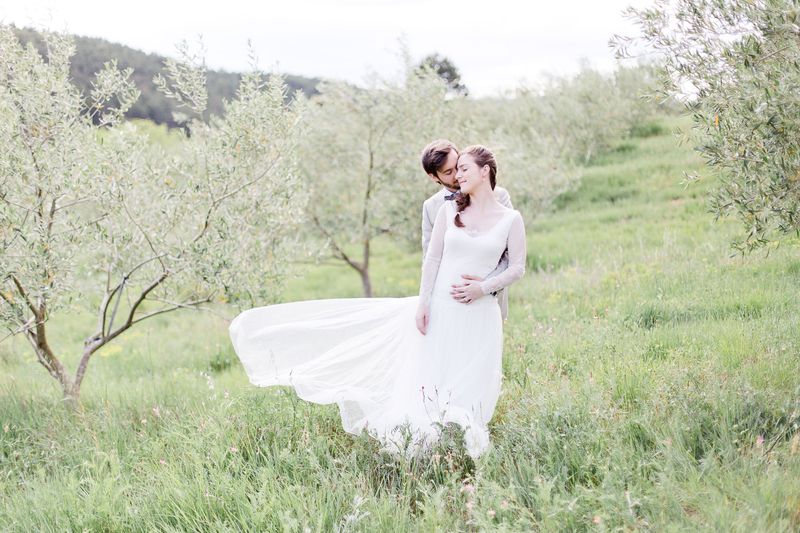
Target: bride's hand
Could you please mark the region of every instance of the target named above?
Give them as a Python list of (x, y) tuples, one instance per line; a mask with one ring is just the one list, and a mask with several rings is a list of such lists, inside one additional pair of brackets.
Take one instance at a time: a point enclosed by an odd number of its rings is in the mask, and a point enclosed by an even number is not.
[(461, 284), (452, 284), (450, 293), (457, 302), (468, 304), (485, 295), (480, 285), (484, 278), (470, 275), (461, 275), (466, 281)]
[(416, 315), (416, 326), (422, 335), (425, 335), (427, 331), (429, 320), (429, 310), (427, 306), (419, 306)]

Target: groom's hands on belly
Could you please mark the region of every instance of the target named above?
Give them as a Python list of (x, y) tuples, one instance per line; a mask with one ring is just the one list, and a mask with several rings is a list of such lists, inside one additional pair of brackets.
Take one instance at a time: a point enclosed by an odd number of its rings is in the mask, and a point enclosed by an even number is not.
[(483, 278), (477, 276), (462, 274), (462, 278), (466, 281), (464, 283), (451, 285), (451, 289), (450, 293), (457, 302), (468, 304), (484, 295), (479, 283), (483, 282)]

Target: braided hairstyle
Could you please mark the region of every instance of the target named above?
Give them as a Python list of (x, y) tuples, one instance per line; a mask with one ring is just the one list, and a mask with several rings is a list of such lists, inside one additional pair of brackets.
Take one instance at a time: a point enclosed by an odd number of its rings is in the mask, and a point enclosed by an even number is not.
[[(463, 149), (459, 155), (459, 159), (465, 155), (470, 155), (473, 159), (478, 167), (482, 168), (487, 165), (489, 166), (489, 176), (491, 189), (494, 190), (496, 185), (496, 178), (497, 168), (495, 156), (487, 147), (480, 145), (472, 145)], [(459, 191), (454, 199), (457, 208), (457, 212), (454, 222), (457, 227), (464, 227), (463, 223), (460, 219), (460, 212), (464, 210), (470, 203), (470, 196)]]

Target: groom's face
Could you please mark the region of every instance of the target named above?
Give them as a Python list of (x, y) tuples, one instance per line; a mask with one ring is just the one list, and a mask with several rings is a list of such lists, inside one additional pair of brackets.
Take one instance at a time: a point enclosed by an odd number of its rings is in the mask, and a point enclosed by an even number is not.
[(458, 159), (458, 155), (455, 150), (451, 150), (442, 166), (438, 170), (434, 179), (442, 185), (451, 189), (458, 189), (459, 187), (456, 177), (456, 166)]

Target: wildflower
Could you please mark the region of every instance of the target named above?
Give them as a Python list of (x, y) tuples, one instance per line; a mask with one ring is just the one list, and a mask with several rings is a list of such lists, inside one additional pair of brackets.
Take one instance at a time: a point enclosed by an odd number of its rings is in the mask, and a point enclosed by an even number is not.
[(143, 419), (140, 420), (140, 423), (144, 425), (146, 425), (147, 424), (147, 420), (143, 418)]
[(757, 437), (756, 444), (756, 446), (759, 448), (763, 447), (764, 442), (765, 440), (762, 434)]
[(472, 501), (468, 501), (466, 504), (466, 508), (469, 512), (470, 511), (473, 509), (474, 504)]
[(161, 465), (166, 465), (167, 463), (163, 458), (158, 460)]
[(506, 500), (502, 500), (502, 501), (500, 504), (500, 509), (505, 510), (507, 510), (509, 507), (509, 502)]
[(158, 406), (154, 406), (152, 409), (153, 414), (156, 418), (160, 418), (160, 410)]
[(239, 451), (237, 447), (235, 446), (231, 446), (230, 448), (230, 452), (233, 453), (237, 453)]
[(465, 492), (468, 494), (473, 494), (475, 489), (474, 485), (468, 483), (466, 484), (465, 484), (461, 487), (460, 492), (464, 493)]
[(496, 513), (493, 509), (489, 509), (487, 512), (488, 517), (490, 518), (494, 518), (496, 514)]
[(599, 515), (595, 515), (593, 518), (592, 522), (596, 525), (597, 525), (601, 524), (602, 520), (600, 516)]

